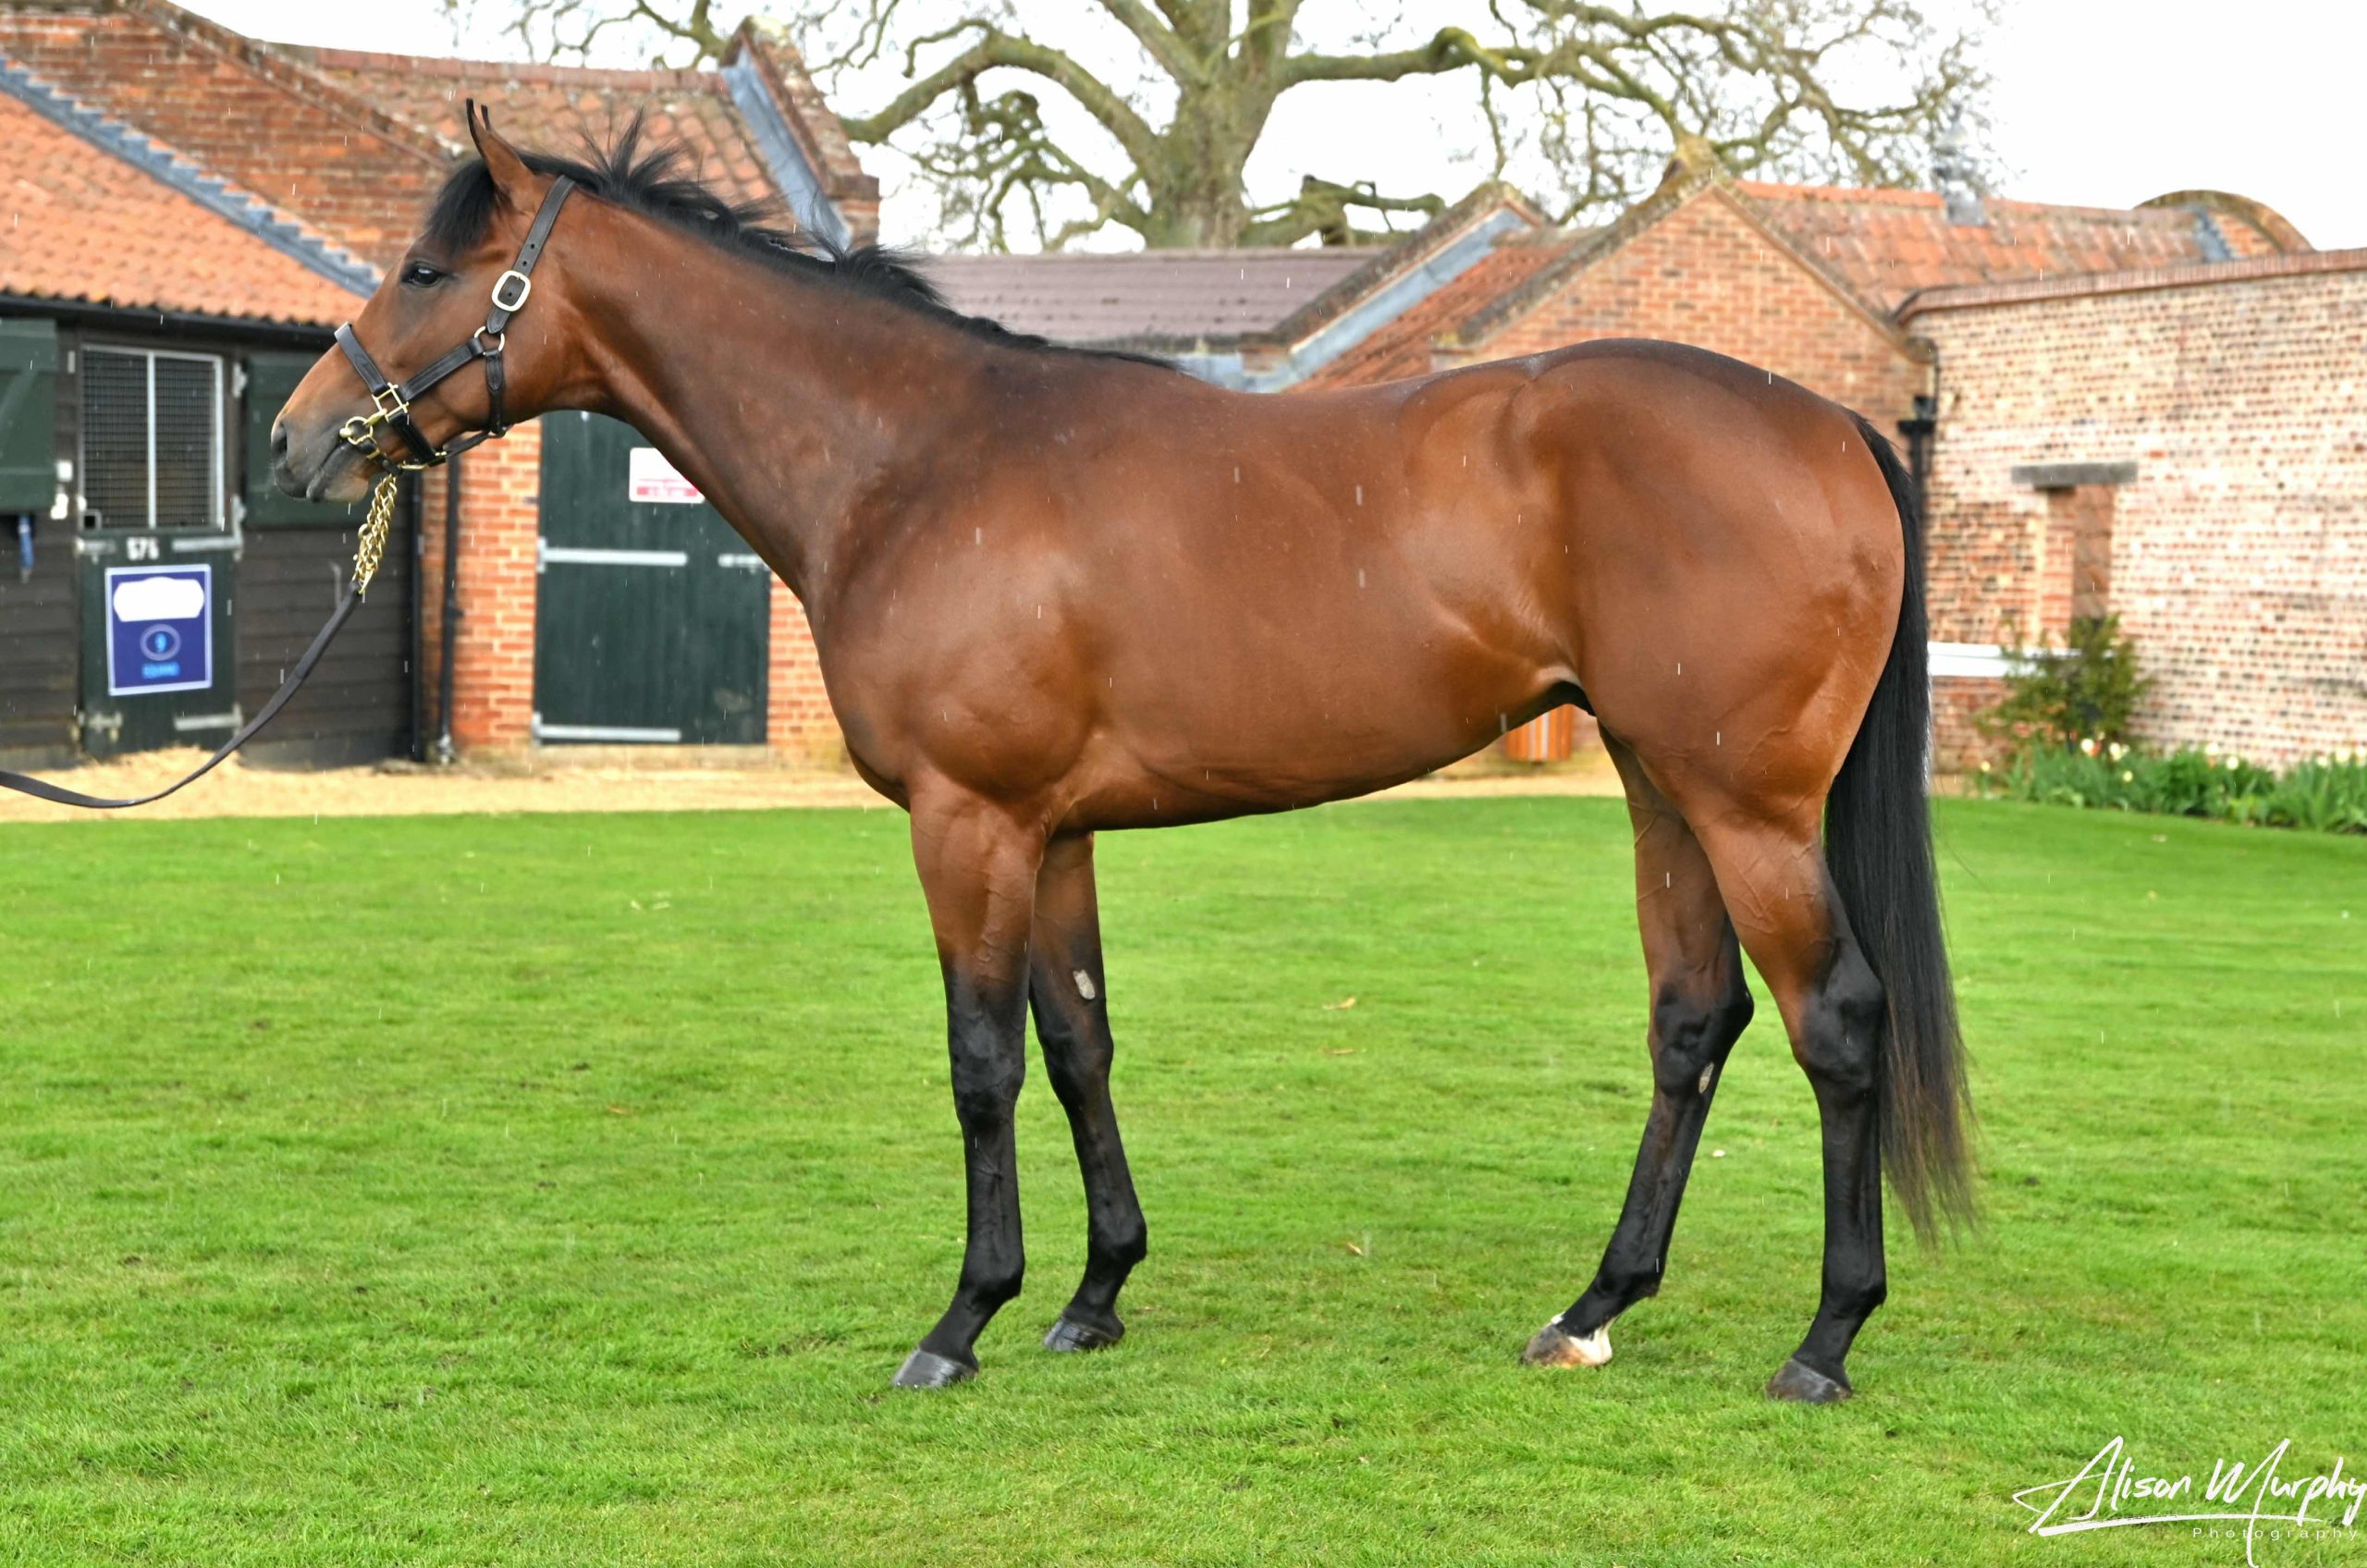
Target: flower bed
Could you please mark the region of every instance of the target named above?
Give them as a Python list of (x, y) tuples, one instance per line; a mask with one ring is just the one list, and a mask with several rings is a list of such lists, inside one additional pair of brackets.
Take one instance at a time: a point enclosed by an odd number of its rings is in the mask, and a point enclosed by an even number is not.
[(2210, 746), (2155, 755), (2136, 747), (2088, 738), (2072, 746), (2031, 742), (2021, 747), (2001, 767), (1984, 764), (1973, 781), (1982, 796), (2076, 806), (2211, 818), (2244, 824), (2367, 834), (2367, 750), (2356, 750), (2301, 762), (2280, 775)]

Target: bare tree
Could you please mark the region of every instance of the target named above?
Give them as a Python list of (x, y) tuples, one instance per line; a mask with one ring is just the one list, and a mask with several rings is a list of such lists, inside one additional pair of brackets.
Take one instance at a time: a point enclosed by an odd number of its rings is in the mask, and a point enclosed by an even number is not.
[[(1467, 0), (1465, 25), (1412, 27), (1404, 15), (1317, 42), (1300, 16), (1306, 0), (1101, 0), (1059, 27), (1023, 22), (1011, 0), (844, 0), (763, 21), (800, 43), (855, 141), (895, 147), (939, 192), (944, 228), (956, 239), (1008, 249), (1016, 235), (1053, 249), (1119, 226), (1152, 247), (1291, 244), (1314, 234), (1333, 242), (1360, 237), (1356, 214), (1435, 214), (1446, 204), (1439, 191), (1389, 190), (1355, 166), (1354, 138), (1340, 139), (1341, 167), (1309, 171), (1284, 200), (1253, 202), (1244, 175), (1282, 94), (1324, 84), (1455, 78), (1471, 85), (1499, 175), (1517, 153), (1552, 182), (1565, 219), (1599, 218), (1647, 192), (1674, 147), (1709, 148), (1735, 173), (1877, 185), (1920, 182), (1943, 126), (1980, 129), (1983, 79), (1968, 33), (1937, 29), (1913, 0), (1709, 0), (1702, 10), (1659, 9), (1653, 0)], [(658, 55), (684, 65), (718, 57), (739, 18), (708, 0), (488, 0), (513, 8), (512, 30), (539, 51), (583, 57), (619, 34), (656, 42)], [(862, 113), (848, 87), (894, 67), (898, 85)], [(1972, 0), (1971, 20), (1986, 18), (1986, 0)]]

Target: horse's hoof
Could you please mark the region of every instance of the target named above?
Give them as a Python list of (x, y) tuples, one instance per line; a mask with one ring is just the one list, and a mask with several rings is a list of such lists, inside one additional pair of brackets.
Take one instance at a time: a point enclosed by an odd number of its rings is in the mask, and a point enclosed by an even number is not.
[(1532, 1338), (1520, 1357), (1526, 1365), (1559, 1367), (1599, 1367), (1608, 1363), (1613, 1354), (1606, 1324), (1582, 1339), (1564, 1332), (1557, 1320), (1549, 1323)]
[(1835, 1378), (1818, 1371), (1795, 1357), (1788, 1360), (1766, 1386), (1766, 1396), (1779, 1401), (1814, 1404), (1836, 1403), (1849, 1399), (1853, 1391), (1845, 1376)]
[(1048, 1332), (1043, 1341), (1044, 1349), (1058, 1353), (1077, 1353), (1104, 1349), (1117, 1344), (1123, 1337), (1124, 1328), (1113, 1317), (1107, 1329), (1063, 1315)]
[(974, 1378), (978, 1371), (975, 1362), (961, 1361), (922, 1349), (915, 1349), (892, 1379), (893, 1387), (912, 1389), (935, 1389), (947, 1387)]

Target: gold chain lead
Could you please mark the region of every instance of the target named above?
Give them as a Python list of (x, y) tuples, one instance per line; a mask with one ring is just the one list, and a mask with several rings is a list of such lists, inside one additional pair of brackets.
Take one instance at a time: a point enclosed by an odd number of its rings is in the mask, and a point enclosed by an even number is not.
[(399, 481), (397, 474), (390, 472), (383, 477), (372, 496), (364, 522), (359, 535), (353, 570), (353, 582), (356, 592), (364, 596), (381, 562), (385, 545), (391, 524)]

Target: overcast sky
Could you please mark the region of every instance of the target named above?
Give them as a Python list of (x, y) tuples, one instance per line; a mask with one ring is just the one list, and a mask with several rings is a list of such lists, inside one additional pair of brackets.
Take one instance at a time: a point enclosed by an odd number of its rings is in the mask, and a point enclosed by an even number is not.
[[(2002, 21), (1989, 40), (1998, 160), (2007, 168), (2004, 194), (2055, 202), (2124, 206), (2176, 189), (2216, 188), (2253, 196), (2283, 213), (2320, 249), (2367, 245), (2367, 0), (2001, 0)], [(1409, 98), (1403, 90), (1361, 86), (1307, 91), (1284, 98), (1252, 175), (1262, 184), (1295, 185), (1297, 173), (1313, 169), (1333, 178), (1382, 178), (1385, 188), (1462, 192), (1485, 170), (1471, 160), (1458, 97)], [(182, 0), (224, 24), (264, 38), (346, 47), (431, 49), (453, 34), (444, 8), (431, 0), (375, 0), (368, 6), (323, 6), (314, 0)], [(883, 228), (891, 239), (927, 221), (926, 205), (894, 200), (895, 169), (883, 166), (892, 195)], [(498, 36), (467, 38), (467, 54), (502, 53)], [(1926, 0), (1932, 11), (1945, 15), (1954, 0)]]

